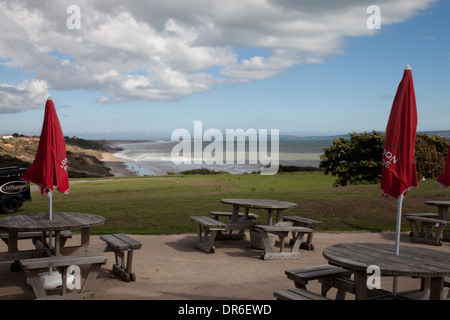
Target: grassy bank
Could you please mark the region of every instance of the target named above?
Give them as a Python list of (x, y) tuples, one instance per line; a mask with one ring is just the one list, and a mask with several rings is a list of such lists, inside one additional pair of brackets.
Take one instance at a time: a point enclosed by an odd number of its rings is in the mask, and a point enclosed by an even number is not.
[[(220, 203), (221, 198), (260, 198), (284, 200), (297, 203), (298, 208), (286, 210), (286, 215), (298, 215), (322, 221), (324, 225), (318, 230), (395, 230), (396, 209), (397, 205), (396, 200), (388, 198), (383, 199), (378, 185), (349, 186), (336, 188), (331, 186), (335, 177), (327, 176), (320, 172), (298, 172), (264, 176), (256, 174), (232, 175), (228, 174), (208, 175), (191, 175), (168, 177), (93, 180), (86, 183), (71, 184), (69, 196), (55, 192), (53, 198), (53, 211), (81, 212), (101, 215), (106, 218), (106, 226), (93, 230), (94, 233), (122, 232), (136, 234), (153, 234), (194, 232), (196, 225), (189, 220), (190, 215), (208, 215), (208, 211), (230, 211), (231, 207)], [(423, 200), (448, 200), (450, 190), (440, 188), (434, 180), (421, 182), (419, 187), (411, 190), (404, 199), (403, 213), (422, 212), (437, 212), (437, 208), (424, 205)], [(32, 203), (25, 203), (17, 214), (48, 211), (48, 198), (41, 196), (39, 192), (32, 192)], [(257, 210), (261, 221), (265, 220), (265, 212)], [(403, 218), (403, 230), (409, 230), (409, 226)]]

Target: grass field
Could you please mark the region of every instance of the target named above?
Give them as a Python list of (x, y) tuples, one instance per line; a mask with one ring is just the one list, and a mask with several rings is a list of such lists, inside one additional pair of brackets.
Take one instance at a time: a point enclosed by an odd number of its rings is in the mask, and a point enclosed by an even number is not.
[[(319, 230), (395, 230), (397, 200), (389, 198), (382, 198), (379, 185), (367, 185), (340, 187), (331, 187), (335, 178), (319, 172), (300, 172), (264, 176), (257, 174), (231, 175), (195, 175), (121, 179), (112, 178), (72, 184), (68, 196), (55, 191), (53, 197), (53, 211), (59, 211), (91, 213), (106, 217), (106, 224), (102, 227), (92, 230), (93, 233), (102, 233), (123, 232), (133, 234), (163, 234), (192, 232), (196, 231), (196, 225), (189, 220), (190, 215), (207, 215), (211, 211), (231, 211), (231, 206), (222, 204), (219, 199), (228, 198), (258, 198), (284, 200), (297, 203), (297, 208), (287, 210), (284, 215), (298, 215), (322, 221), (323, 225)], [(403, 203), (403, 213), (424, 212), (437, 212), (437, 208), (425, 205), (423, 200), (446, 200), (450, 198), (450, 189), (441, 189), (434, 180), (420, 182), (420, 186), (408, 192)], [(38, 192), (32, 192), (33, 201), (24, 204), (17, 214), (48, 211), (48, 198), (43, 196)], [(255, 210), (261, 221), (265, 221), (265, 212)], [(403, 218), (403, 230), (409, 230), (409, 226)]]

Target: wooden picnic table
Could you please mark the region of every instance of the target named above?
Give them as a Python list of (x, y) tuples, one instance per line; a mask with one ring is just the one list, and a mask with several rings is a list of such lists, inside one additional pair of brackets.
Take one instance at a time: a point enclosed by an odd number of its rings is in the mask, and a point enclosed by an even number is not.
[[(312, 229), (283, 224), (283, 215), (285, 210), (296, 207), (298, 205), (292, 202), (268, 199), (222, 199), (221, 202), (225, 204), (229, 204), (233, 206), (231, 221), (228, 226), (236, 227), (236, 223), (248, 223), (249, 219), (248, 214), (250, 209), (256, 209), (267, 210), (267, 224), (259, 224), (252, 222), (256, 233), (260, 235), (264, 249), (264, 253), (260, 256), (264, 259), (298, 259), (300, 256), (298, 250), (304, 235), (312, 233)], [(284, 241), (290, 232), (292, 232), (294, 239), (290, 252), (284, 252)], [(278, 236), (280, 240), (280, 248), (279, 252), (273, 252), (272, 241), (270, 241), (269, 234)], [(244, 209), (243, 217), (239, 217), (240, 208)], [(276, 216), (274, 217), (275, 212)]]
[(438, 207), (438, 213), (421, 213), (405, 214), (406, 218), (409, 222), (412, 230), (411, 241), (421, 243), (436, 245), (440, 246), (443, 238), (444, 229), (450, 224), (448, 217), (448, 209), (450, 206), (450, 201), (442, 201), (428, 200), (424, 202), (425, 204)]
[(355, 291), (355, 298), (359, 300), (368, 298), (367, 278), (367, 268), (372, 265), (379, 266), (381, 276), (397, 276), (420, 277), (425, 284), (425, 289), (429, 289), (429, 299), (436, 300), (443, 300), (444, 277), (450, 276), (450, 254), (446, 252), (419, 247), (405, 246), (400, 246), (400, 254), (396, 257), (394, 245), (374, 243), (344, 243), (327, 247), (323, 251), (323, 256), (327, 259), (330, 264), (348, 269), (354, 273)]
[(105, 218), (99, 215), (71, 212), (53, 212), (53, 217), (51, 221), (49, 218), (49, 213), (44, 213), (35, 213), (10, 216), (0, 219), (0, 230), (4, 231), (8, 233), (8, 252), (0, 253), (0, 261), (17, 261), (24, 258), (31, 258), (33, 254), (33, 250), (22, 252), (18, 250), (18, 232), (24, 232), (39, 231), (43, 233), (49, 232), (53, 232), (55, 236), (55, 243), (53, 247), (53, 254), (57, 256), (61, 255), (60, 249), (61, 249), (60, 241), (61, 231), (81, 228), (81, 246), (88, 246), (90, 237), (90, 228), (101, 226), (105, 224)]
[(273, 216), (275, 210), (276, 212), (276, 218), (275, 223), (282, 221), (283, 217), (283, 212), (287, 209), (296, 207), (298, 205), (296, 203), (284, 201), (277, 200), (263, 199), (222, 199), (221, 202), (225, 204), (229, 204), (233, 206), (233, 214), (230, 222), (238, 221), (239, 216), (239, 209), (244, 207), (244, 219), (246, 219), (246, 216), (251, 208), (257, 209), (268, 210), (267, 225), (274, 225)]
[[(9, 234), (6, 240), (8, 247), (8, 252), (4, 252), (0, 253), (0, 261), (14, 261), (11, 270), (19, 270), (19, 265), (29, 276), (29, 280), (37, 299), (44, 299), (48, 297), (39, 273), (40, 270), (47, 268), (60, 268), (62, 280), (62, 295), (56, 298), (66, 298), (72, 296), (66, 294), (67, 288), (67, 268), (73, 265), (81, 265), (86, 264), (90, 265), (88, 273), (79, 292), (72, 294), (77, 297), (91, 297), (90, 289), (93, 283), (96, 278), (102, 264), (106, 262), (107, 258), (102, 255), (88, 255), (85, 253), (81, 255), (76, 254), (68, 256), (63, 256), (61, 252), (66, 241), (62, 241), (61, 232), (72, 229), (81, 229), (81, 245), (75, 248), (85, 248), (89, 247), (90, 237), (90, 229), (93, 227), (102, 226), (105, 222), (105, 218), (97, 215), (71, 212), (54, 212), (51, 220), (48, 212), (10, 216), (0, 219), (0, 230), (5, 231)], [(36, 250), (29, 250), (19, 251), (18, 246), (18, 241), (22, 233), (42, 232), (41, 238), (32, 236)], [(48, 232), (54, 234), (54, 246), (52, 243), (50, 235), (48, 244), (46, 241)]]

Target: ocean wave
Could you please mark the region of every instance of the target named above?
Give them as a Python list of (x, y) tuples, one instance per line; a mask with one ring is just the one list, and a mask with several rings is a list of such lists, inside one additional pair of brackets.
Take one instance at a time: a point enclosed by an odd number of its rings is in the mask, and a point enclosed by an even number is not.
[[(179, 143), (167, 140), (159, 140), (157, 141), (126, 142), (115, 144), (123, 150), (114, 154), (115, 157), (146, 174), (165, 174), (168, 172), (179, 172), (192, 169), (205, 168), (218, 171), (226, 171), (232, 173), (245, 173), (259, 171), (263, 166), (260, 162), (260, 157), (256, 154), (250, 154), (248, 150), (244, 152), (233, 152), (234, 156), (227, 158), (226, 147), (216, 153), (211, 154), (203, 151), (199, 154), (195, 153), (192, 147), (190, 156), (187, 154), (175, 155), (172, 159), (172, 148)], [(311, 166), (318, 167), (320, 162), (320, 152), (321, 145), (312, 145), (310, 141), (307, 143), (302, 144), (302, 140), (294, 144), (291, 140), (285, 147), (281, 142), (278, 154), (279, 163), (283, 165), (304, 166)], [(269, 160), (275, 160), (276, 154), (272, 155), (269, 148), (267, 156)], [(250, 156), (257, 164), (250, 163), (249, 159)]]

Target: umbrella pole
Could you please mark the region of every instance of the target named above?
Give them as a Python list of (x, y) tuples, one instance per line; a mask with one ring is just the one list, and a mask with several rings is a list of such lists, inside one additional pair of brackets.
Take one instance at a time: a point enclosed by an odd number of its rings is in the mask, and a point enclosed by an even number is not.
[[(52, 191), (48, 191), (49, 205), (49, 219), (52, 220)], [(50, 251), (52, 248), (52, 233), (53, 232), (49, 231), (49, 245)], [(49, 273), (51, 276), (52, 272), (52, 267), (49, 267)]]
[[(396, 228), (395, 249), (395, 256), (398, 256), (399, 254), (400, 237), (401, 225), (402, 204), (404, 196), (405, 195), (401, 194), (398, 199), (397, 215)], [(393, 291), (394, 298), (397, 294), (397, 276), (394, 276)]]
[(396, 228), (395, 250), (395, 255), (398, 256), (399, 254), (400, 237), (401, 227), (401, 221), (402, 215), (401, 217), (402, 211), (402, 204), (404, 196), (401, 194), (398, 199), (397, 215)]
[[(52, 220), (52, 191), (48, 191), (49, 205), (49, 220)], [(50, 231), (49, 233), (49, 246), (51, 250), (52, 248), (52, 235)]]

